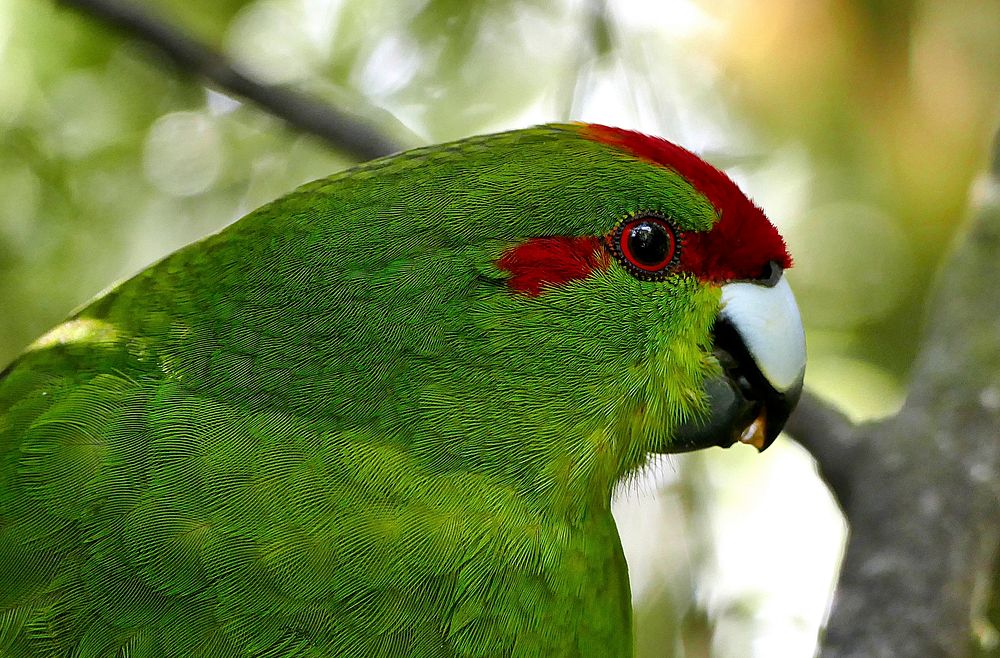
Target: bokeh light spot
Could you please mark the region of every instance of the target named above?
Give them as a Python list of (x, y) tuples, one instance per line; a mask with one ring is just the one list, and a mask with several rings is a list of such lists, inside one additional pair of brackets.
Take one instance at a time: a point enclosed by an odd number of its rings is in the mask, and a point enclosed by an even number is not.
[(144, 145), (143, 158), (144, 171), (149, 181), (164, 192), (176, 196), (190, 196), (198, 194), (210, 188), (219, 176), (221, 165), (222, 143), (217, 130), (211, 120), (201, 113), (191, 112), (175, 112), (159, 118), (151, 128)]

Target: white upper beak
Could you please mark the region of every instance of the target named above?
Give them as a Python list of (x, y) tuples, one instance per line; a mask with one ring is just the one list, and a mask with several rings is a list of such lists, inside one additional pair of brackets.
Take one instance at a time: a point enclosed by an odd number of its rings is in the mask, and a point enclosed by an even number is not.
[(741, 281), (725, 284), (721, 287), (722, 307), (720, 317), (728, 321), (739, 333), (750, 355), (761, 373), (778, 393), (785, 393), (801, 386), (804, 375), (806, 358), (805, 337), (797, 304), (786, 278), (783, 274), (773, 286)]

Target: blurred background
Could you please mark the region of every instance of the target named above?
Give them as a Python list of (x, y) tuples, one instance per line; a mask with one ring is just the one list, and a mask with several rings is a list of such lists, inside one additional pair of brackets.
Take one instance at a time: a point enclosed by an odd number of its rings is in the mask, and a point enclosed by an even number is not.
[[(963, 220), (1000, 113), (1000, 2), (993, 0), (372, 0), (143, 0), (144, 5), (225, 54), (257, 80), (299, 88), (364, 119), (406, 147), (554, 120), (597, 121), (651, 132), (684, 144), (729, 171), (787, 236), (797, 266), (789, 273), (806, 324), (810, 356), (807, 386), (858, 420), (892, 413), (900, 404), (919, 335), (928, 284)], [(352, 156), (183, 75), (153, 48), (46, 0), (0, 0), (0, 365), (7, 363), (31, 340), (108, 285), (301, 184), (352, 165)], [(632, 575), (640, 656), (810, 656), (827, 610), (845, 535), (844, 521), (804, 450), (784, 439), (762, 456), (741, 448), (665, 458), (622, 488), (615, 503)]]

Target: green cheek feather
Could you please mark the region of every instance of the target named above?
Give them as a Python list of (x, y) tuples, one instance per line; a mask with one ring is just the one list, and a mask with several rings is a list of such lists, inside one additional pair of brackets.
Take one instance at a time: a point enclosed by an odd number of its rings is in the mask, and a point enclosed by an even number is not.
[[(743, 341), (748, 312), (735, 280), (759, 290), (766, 308), (788, 309), (776, 280), (791, 263), (778, 232), (723, 174), (670, 143), (614, 128), (553, 124), (394, 155), (307, 185), (119, 284), (36, 342), (0, 375), (0, 657), (367, 657), (630, 656), (632, 629), (627, 570), (610, 510), (611, 490), (654, 453), (729, 444), (754, 421), (786, 415), (800, 390), (804, 354), (781, 347), (797, 335), (794, 314), (778, 335)], [(733, 402), (721, 413), (711, 383), (724, 383)], [(715, 340), (722, 323), (736, 332), (728, 344)], [(778, 385), (760, 373), (781, 373)]]

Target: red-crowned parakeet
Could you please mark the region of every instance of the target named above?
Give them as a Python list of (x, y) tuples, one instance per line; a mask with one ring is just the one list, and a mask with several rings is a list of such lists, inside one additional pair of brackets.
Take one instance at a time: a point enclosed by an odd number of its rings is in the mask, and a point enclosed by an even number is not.
[(373, 161), (302, 187), (210, 237), (180, 250), (104, 294), (34, 343), (0, 375), (0, 656), (7, 658), (630, 656), (633, 640), (627, 569), (610, 509), (612, 490), (654, 454), (746, 441), (763, 450), (779, 432), (801, 390), (806, 351), (798, 311), (783, 272), (792, 262), (779, 232), (726, 175), (670, 142), (602, 125), (547, 125), (424, 148)]

